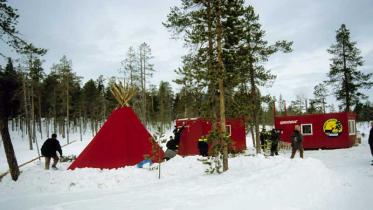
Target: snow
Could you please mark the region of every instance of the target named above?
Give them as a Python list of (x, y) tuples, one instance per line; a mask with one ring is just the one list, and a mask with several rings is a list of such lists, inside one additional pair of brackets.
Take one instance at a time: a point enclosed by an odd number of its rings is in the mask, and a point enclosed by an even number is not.
[[(161, 179), (158, 179), (158, 170), (141, 169), (134, 166), (111, 170), (86, 169), (66, 170), (70, 163), (58, 163), (59, 170), (43, 170), (44, 161), (40, 162), (36, 161), (22, 168), (22, 173), (17, 182), (13, 182), (8, 175), (0, 182), (0, 209), (31, 209), (35, 210), (50, 209), (117, 209), (136, 210), (153, 209), (158, 210), (211, 209), (314, 209), (370, 209), (370, 201), (373, 190), (373, 168), (370, 164), (371, 158), (367, 138), (369, 131), (369, 124), (359, 124), (359, 130), (366, 134), (361, 145), (347, 149), (305, 151), (305, 159), (300, 159), (298, 153), (296, 158), (291, 161), (289, 152), (281, 152), (279, 156), (271, 157), (265, 157), (261, 155), (253, 156), (253, 149), (249, 148), (246, 153), (229, 159), (229, 171), (219, 175), (208, 175), (203, 172), (207, 168), (199, 161), (197, 156), (183, 158), (178, 156), (167, 162), (161, 164)], [(83, 142), (77, 141), (63, 148), (65, 155), (78, 154), (89, 142), (90, 137), (88, 135)], [(14, 138), (18, 160), (36, 156), (27, 152), (27, 142)], [(3, 171), (4, 157), (1, 150), (0, 163)], [(21, 145), (26, 146), (24, 150), (20, 149)], [(252, 141), (248, 136), (248, 145)]]

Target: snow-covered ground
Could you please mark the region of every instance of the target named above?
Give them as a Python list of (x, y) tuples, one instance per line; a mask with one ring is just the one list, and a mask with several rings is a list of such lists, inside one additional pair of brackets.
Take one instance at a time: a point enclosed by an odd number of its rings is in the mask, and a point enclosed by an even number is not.
[[(208, 175), (204, 174), (205, 166), (195, 157), (177, 157), (161, 165), (161, 179), (158, 179), (158, 171), (131, 167), (114, 170), (78, 169), (73, 171), (67, 170), (68, 163), (59, 164), (60, 169), (56, 171), (44, 171), (41, 163), (36, 161), (22, 168), (22, 173), (17, 182), (13, 182), (8, 175), (0, 182), (0, 209), (85, 209), (109, 209), (144, 210), (148, 209), (163, 210), (204, 209), (320, 209), (371, 209), (371, 196), (373, 192), (373, 168), (370, 164), (371, 158), (366, 135), (361, 145), (347, 149), (305, 151), (305, 159), (289, 159), (290, 154), (286, 151), (275, 157), (243, 155), (229, 159), (229, 171), (220, 175)], [(64, 155), (77, 154), (86, 146), (91, 136), (86, 136), (82, 142), (76, 142), (64, 148)], [(35, 156), (35, 152), (27, 153), (27, 144), (23, 141), (15, 144), (18, 159), (27, 160)], [(4, 171), (5, 156), (1, 150), (0, 155), (0, 171)], [(367, 135), (369, 128), (368, 124), (359, 124), (359, 130)], [(246, 154), (251, 154), (253, 150), (249, 149)], [(247, 138), (248, 144), (251, 144), (251, 139)], [(21, 143), (26, 149), (22, 149)]]

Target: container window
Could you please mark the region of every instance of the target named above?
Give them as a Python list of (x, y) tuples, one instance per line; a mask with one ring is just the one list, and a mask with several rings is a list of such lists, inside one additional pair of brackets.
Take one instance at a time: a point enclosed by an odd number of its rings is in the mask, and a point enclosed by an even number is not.
[(301, 133), (304, 135), (313, 135), (313, 133), (312, 124), (301, 124)]
[(231, 135), (231, 125), (226, 125), (226, 131), (227, 131), (229, 138)]
[(356, 135), (356, 125), (355, 120), (348, 120), (348, 123), (349, 135)]

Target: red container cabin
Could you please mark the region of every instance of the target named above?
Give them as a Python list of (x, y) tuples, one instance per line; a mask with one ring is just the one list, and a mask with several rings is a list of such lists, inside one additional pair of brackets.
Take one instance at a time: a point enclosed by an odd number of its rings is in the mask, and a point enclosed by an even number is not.
[(294, 130), (295, 125), (300, 125), (302, 133), (304, 137), (303, 145), (305, 149), (327, 149), (348, 148), (354, 145), (356, 138), (356, 114), (349, 112), (343, 112), (339, 113), (313, 114), (308, 114), (297, 116), (275, 116), (275, 128), (282, 130), (281, 139), (286, 142), (291, 142), (291, 136)]
[[(211, 126), (211, 121), (203, 118), (188, 118), (184, 119), (176, 119), (176, 126), (181, 126), (185, 124), (185, 128), (181, 135), (179, 150), (179, 155), (183, 156), (194, 155), (198, 155), (199, 153), (197, 144), (200, 137), (208, 135), (211, 130), (212, 124)], [(228, 119), (226, 122), (227, 131), (231, 138), (233, 142), (233, 149), (236, 153), (246, 149), (246, 144), (245, 125), (243, 119)]]

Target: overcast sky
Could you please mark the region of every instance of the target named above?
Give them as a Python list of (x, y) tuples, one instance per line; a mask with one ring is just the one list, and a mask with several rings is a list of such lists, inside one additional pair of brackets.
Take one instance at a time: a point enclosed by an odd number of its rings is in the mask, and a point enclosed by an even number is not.
[[(171, 7), (180, 4), (178, 0), (64, 0), (57, 1), (45, 0), (9, 0), (10, 4), (17, 9), (20, 16), (18, 28), (24, 38), (37, 46), (48, 49), (48, 53), (44, 58), (44, 68), (48, 73), (53, 63), (57, 63), (60, 58), (65, 55), (72, 60), (74, 70), (80, 76), (84, 77), (83, 81), (103, 75), (106, 77), (119, 76), (120, 63), (130, 46), (136, 47), (144, 41), (151, 46), (156, 73), (150, 83), (158, 84), (160, 80), (172, 82), (176, 77), (174, 70), (182, 64), (180, 57), (186, 53), (181, 40), (171, 40), (171, 35), (162, 25)], [(278, 54), (272, 57), (266, 65), (278, 77), (271, 87), (265, 88), (264, 92), (277, 96), (281, 94), (288, 100), (294, 100), (296, 95), (311, 97), (314, 86), (324, 80), (329, 69), (330, 56), (326, 51), (335, 40), (335, 32), (344, 22), (350, 30), (352, 40), (357, 42), (357, 47), (361, 50), (365, 63), (361, 70), (366, 73), (373, 72), (373, 0), (255, 0), (246, 2), (253, 5), (260, 18), (267, 40), (272, 43), (278, 40), (285, 40), (294, 41), (293, 52), (289, 54)], [(373, 91), (369, 90), (364, 92), (373, 100)], [(4, 65), (5, 60), (1, 59), (0, 64)]]

